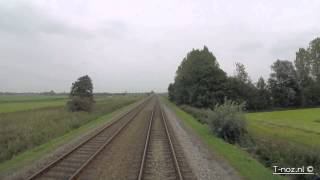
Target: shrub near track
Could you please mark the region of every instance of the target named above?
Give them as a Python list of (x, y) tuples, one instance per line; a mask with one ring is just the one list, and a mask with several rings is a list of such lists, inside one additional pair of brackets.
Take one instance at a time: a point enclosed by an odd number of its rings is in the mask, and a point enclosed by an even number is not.
[[(245, 147), (246, 150), (254, 157), (264, 164), (268, 168), (272, 169), (274, 165), (281, 167), (293, 167), (312, 166), (315, 168), (315, 172), (320, 172), (320, 140), (319, 142), (320, 134), (320, 124), (319, 122), (320, 108), (310, 108), (308, 109), (303, 109), (279, 111), (268, 112), (248, 113), (246, 115), (246, 121), (248, 125), (248, 130), (255, 143)], [(205, 122), (208, 117), (209, 112), (205, 110), (186, 106), (182, 106), (184, 110), (193, 115), (200, 122)], [(296, 175), (291, 178), (300, 180), (307, 179), (313, 179), (315, 176), (307, 175)]]
[(218, 137), (214, 136), (207, 124), (202, 124), (197, 120), (166, 99), (162, 98), (165, 102), (178, 116), (180, 118), (189, 126), (195, 131), (204, 142), (206, 144), (216, 153), (221, 156), (229, 162), (239, 173), (243, 179), (250, 180), (283, 180), (288, 179), (281, 176), (273, 175), (271, 170), (265, 167), (255, 159), (248, 153), (237, 146), (227, 143)]
[(129, 97), (114, 97), (104, 101), (97, 102), (91, 113), (83, 112), (78, 112), (72, 113), (67, 111), (64, 106), (45, 108), (40, 109), (0, 114), (0, 162), (10, 159), (14, 156), (34, 147), (42, 144), (50, 140), (60, 136), (87, 123), (92, 120), (98, 117), (116, 110), (122, 107), (137, 101), (140, 97), (127, 96)]

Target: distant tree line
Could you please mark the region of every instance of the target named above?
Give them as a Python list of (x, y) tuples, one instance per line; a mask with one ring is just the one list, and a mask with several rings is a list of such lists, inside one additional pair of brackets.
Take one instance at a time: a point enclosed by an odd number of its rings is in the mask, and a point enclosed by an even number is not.
[(272, 72), (266, 82), (261, 76), (257, 82), (252, 82), (246, 70), (244, 65), (240, 63), (236, 63), (236, 73), (232, 76), (228, 76), (220, 67), (214, 55), (205, 47), (201, 50), (193, 50), (187, 54), (178, 68), (174, 82), (169, 85), (168, 90), (169, 98), (178, 104), (185, 104), (201, 108), (212, 108), (217, 104), (221, 104), (227, 99), (232, 100), (239, 103), (246, 102), (246, 108), (249, 110), (260, 110), (274, 108), (282, 108), (299, 107), (316, 106), (320, 105), (320, 38), (316, 38), (310, 42), (309, 47), (305, 49), (301, 48), (296, 52), (296, 56), (294, 62), (286, 60), (277, 60), (271, 66)]

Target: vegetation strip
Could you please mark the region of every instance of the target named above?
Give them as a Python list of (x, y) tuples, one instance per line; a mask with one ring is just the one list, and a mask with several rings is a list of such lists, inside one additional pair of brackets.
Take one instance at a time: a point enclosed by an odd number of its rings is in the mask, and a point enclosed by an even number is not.
[(277, 176), (273, 175), (271, 170), (265, 167), (247, 153), (236, 146), (229, 144), (218, 138), (213, 135), (209, 129), (207, 125), (200, 123), (190, 115), (186, 113), (172, 103), (165, 99), (165, 103), (188, 125), (194, 130), (209, 147), (227, 160), (240, 174), (244, 179), (253, 180), (260, 179), (258, 180), (282, 179), (286, 179), (285, 177)]
[(41, 157), (47, 153), (51, 152), (63, 144), (73, 139), (78, 136), (95, 128), (111, 120), (112, 118), (113, 117), (118, 115), (125, 111), (133, 106), (134, 106), (135, 103), (134, 103), (121, 108), (108, 114), (99, 117), (80, 127), (65, 134), (64, 135), (57, 138), (53, 139), (46, 143), (36, 147), (16, 156), (10, 160), (4, 162), (0, 164), (0, 173), (3, 175), (8, 173), (13, 172), (33, 162)]

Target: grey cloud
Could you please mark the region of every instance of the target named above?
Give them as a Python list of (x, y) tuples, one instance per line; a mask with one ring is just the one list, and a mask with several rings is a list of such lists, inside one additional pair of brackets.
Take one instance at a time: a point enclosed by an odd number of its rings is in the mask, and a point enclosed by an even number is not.
[(38, 9), (34, 6), (26, 3), (16, 4), (7, 5), (3, 3), (0, 7), (0, 31), (4, 32), (11, 33), (18, 35), (33, 35), (41, 33), (48, 34), (53, 34), (73, 36), (84, 37), (91, 37), (90, 33), (83, 30), (79, 28), (71, 26), (67, 24), (57, 20), (47, 15), (43, 12)]
[(298, 33), (294, 33), (288, 34), (285, 36), (278, 37), (278, 39), (272, 43), (270, 45), (269, 49), (269, 53), (281, 59), (285, 59), (294, 60), (295, 52), (300, 48), (306, 48), (308, 47), (308, 43), (319, 35), (319, 31), (316, 27), (315, 29), (311, 29), (308, 31)]
[(109, 38), (120, 38), (125, 37), (125, 35), (129, 33), (129, 29), (128, 25), (122, 22), (118, 21), (107, 21), (103, 23), (103, 25), (97, 30), (100, 32), (105, 36)]
[(11, 1), (0, 1), (0, 91), (43, 91), (47, 90), (68, 91), (72, 81), (84, 74), (89, 74), (93, 79), (95, 91), (148, 91), (152, 89), (159, 91), (166, 91), (168, 84), (173, 80), (177, 67), (188, 52), (194, 48), (202, 48), (205, 44), (215, 54), (221, 66), (227, 73), (232, 74), (234, 70), (234, 62), (238, 61), (244, 64), (253, 80), (262, 75), (267, 78), (270, 71), (270, 66), (277, 58), (293, 60), (296, 50), (300, 47), (306, 47), (311, 40), (320, 35), (319, 14), (318, 9), (320, 2), (316, 0), (303, 1), (299, 0), (264, 0), (257, 2), (246, 0), (240, 2), (235, 0), (225, 1), (214, 0), (188, 1), (164, 0), (158, 3), (151, 1), (143, 0), (138, 2), (132, 1), (115, 1), (111, 2), (95, 0), (70, 1), (60, 0), (49, 1), (37, 0), (13, 0)]
[(241, 43), (237, 45), (234, 49), (234, 51), (235, 51), (239, 53), (246, 53), (254, 51), (260, 50), (265, 47), (264, 46), (264, 45), (262, 41), (254, 40), (256, 41), (248, 40), (248, 42)]

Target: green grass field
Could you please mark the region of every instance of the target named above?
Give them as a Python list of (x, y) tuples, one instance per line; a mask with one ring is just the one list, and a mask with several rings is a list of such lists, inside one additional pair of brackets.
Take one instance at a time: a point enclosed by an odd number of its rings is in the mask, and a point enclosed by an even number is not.
[(252, 113), (247, 113), (246, 116), (248, 124), (248, 127), (250, 134), (257, 138), (267, 138), (275, 140), (291, 142), (296, 144), (305, 146), (310, 147), (320, 148), (320, 108), (310, 108), (308, 109), (289, 110), (283, 111), (266, 112)]
[(17, 102), (24, 102), (29, 101), (27, 102), (36, 101), (40, 101), (57, 100), (66, 99), (67, 97), (68, 96), (60, 95), (54, 95), (50, 96), (46, 95), (0, 95), (0, 103)]
[(45, 143), (41, 145), (37, 146), (15, 156), (11, 159), (2, 163), (0, 163), (0, 179), (5, 176), (12, 173), (21, 168), (35, 161), (40, 158), (44, 155), (50, 152), (51, 152), (58, 147), (67, 142), (86, 132), (95, 128), (110, 120), (114, 117), (120, 114), (124, 111), (125, 111), (134, 105), (135, 104), (130, 104), (110, 113), (108, 113), (93, 120), (78, 128), (66, 133), (63, 135), (56, 138), (52, 139)]
[[(89, 113), (85, 112), (70, 112), (65, 109), (65, 101), (58, 100), (33, 102), (19, 102), (19, 107), (23, 105), (29, 105), (29, 103), (33, 103), (33, 109), (25, 109), (22, 111), (17, 110), (0, 114), (0, 163), (10, 159), (15, 156), (28, 150), (61, 136), (90, 122), (91, 121), (141, 99), (141, 96), (113, 96), (115, 97), (110, 97), (97, 101), (94, 105), (92, 112)], [(16, 104), (15, 102), (13, 103), (3, 103), (6, 104)]]
[(169, 105), (184, 122), (192, 128), (213, 151), (227, 160), (239, 173), (244, 179), (249, 180), (275, 180), (286, 179), (285, 177), (273, 175), (271, 169), (266, 168), (256, 160), (250, 156), (247, 152), (243, 150), (238, 147), (225, 142), (223, 140), (216, 137), (211, 133), (208, 126), (204, 124), (202, 124), (197, 120), (190, 115), (183, 111), (175, 105), (164, 98), (165, 103)]
[(0, 103), (0, 113), (4, 113), (20, 111), (36, 109), (40, 108), (51, 107), (65, 106), (67, 100), (65, 99), (60, 99), (58, 100), (50, 100), (34, 101), (16, 102), (14, 102)]
[[(52, 96), (40, 95), (0, 95), (0, 113), (4, 113), (21, 111), (32, 110), (42, 108), (65, 106), (66, 102), (68, 101), (68, 97), (67, 96), (57, 95)], [(98, 102), (105, 101), (111, 99), (117, 98), (119, 96), (103, 96), (99, 95), (94, 97), (95, 101)]]

